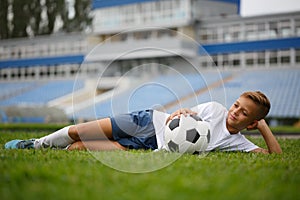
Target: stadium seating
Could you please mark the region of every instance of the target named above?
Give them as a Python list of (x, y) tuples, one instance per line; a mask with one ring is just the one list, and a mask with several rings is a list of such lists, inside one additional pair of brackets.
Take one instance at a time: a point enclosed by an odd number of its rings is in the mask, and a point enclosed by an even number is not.
[(0, 85), (1, 90), (0, 95), (0, 100), (8, 99), (10, 97), (14, 96), (23, 92), (31, 88), (32, 87), (34, 87), (34, 82), (1, 82)]
[(112, 98), (106, 101), (97, 103), (94, 105), (75, 112), (75, 118), (83, 118), (85, 119), (91, 117), (95, 119), (96, 118), (114, 115), (114, 114), (123, 113), (136, 110), (154, 108), (162, 106), (163, 107), (168, 104), (178, 101), (182, 98), (194, 93), (194, 92), (207, 87), (209, 85), (215, 82), (220, 81), (225, 77), (229, 76), (231, 73), (226, 72), (224, 73), (220, 73), (216, 71), (208, 71), (201, 74), (185, 74), (184, 76), (180, 75), (166, 75), (157, 77), (152, 80), (123, 92), (122, 94), (116, 95)]
[[(74, 81), (70, 80), (55, 80), (51, 81), (41, 81), (29, 82), (7, 83), (1, 83), (1, 88), (5, 88), (3, 94), (1, 90), (1, 97), (5, 93), (9, 93), (13, 91), (20, 91), (19, 93), (7, 99), (0, 101), (0, 106), (26, 105), (32, 105), (30, 106), (39, 105), (44, 105), (48, 102), (54, 99), (68, 94), (73, 92), (73, 91)], [(74, 90), (78, 90), (84, 86), (84, 81), (77, 81), (76, 86)]]
[[(180, 105), (166, 107), (166, 112), (171, 112), (181, 107), (191, 107), (203, 102), (212, 101), (217, 101), (229, 108), (232, 104), (243, 92), (251, 90), (258, 90), (264, 92), (269, 98), (272, 104), (270, 112), (268, 116), (274, 118), (294, 118), (299, 116), (300, 110), (300, 105), (298, 101), (300, 98), (300, 69), (294, 68), (292, 69), (277, 68), (273, 69), (252, 69), (248, 70), (227, 72), (222, 74), (223, 78), (232, 75), (232, 79), (218, 86), (207, 89), (208, 86), (220, 80), (220, 74), (217, 72), (211, 72), (203, 73), (201, 78), (196, 75), (187, 75), (185, 76), (191, 85), (194, 91), (204, 88), (208, 90), (198, 95), (196, 99), (192, 97), (189, 99), (180, 101)], [(179, 81), (174, 81), (174, 77), (169, 77), (163, 76), (153, 80), (153, 84), (143, 86), (143, 89), (138, 89), (133, 93), (128, 91), (108, 101), (99, 103), (75, 113), (79, 117), (88, 117), (92, 113), (94, 118), (106, 116), (118, 113), (158, 106), (164, 106), (186, 96), (191, 91), (181, 85)], [(168, 86), (168, 89), (162, 88), (161, 85)]]
[[(200, 103), (211, 101), (217, 101), (229, 108), (232, 104), (244, 91), (253, 90), (259, 90), (265, 93), (269, 97), (272, 104), (269, 117), (276, 118), (298, 118), (300, 111), (300, 105), (298, 102), (300, 98), (300, 68), (277, 68), (265, 69), (255, 69), (224, 71), (221, 73), (217, 71), (206, 71), (201, 74), (188, 74), (178, 76), (170, 75), (162, 75), (114, 95), (110, 99), (87, 106), (74, 113), (75, 118), (88, 120), (141, 109), (154, 108), (162, 107), (166, 112), (171, 112), (181, 107), (192, 107)], [(29, 105), (46, 105), (49, 101), (63, 96), (72, 92), (74, 83), (72, 80), (51, 80), (53, 81), (20, 82), (0, 83), (1, 90), (0, 95), (0, 106)], [(77, 82), (75, 90), (83, 88), (84, 80)], [(180, 105), (176, 104), (180, 100)], [(225, 82), (224, 78), (228, 78)], [(73, 115), (68, 117), (73, 118)]]
[(271, 102), (271, 109), (268, 117), (272, 117), (289, 118), (298, 117), (300, 112), (300, 106), (299, 102), (300, 96), (300, 69), (295, 68), (293, 69), (287, 69), (282, 68), (278, 69), (246, 70), (235, 74), (234, 78), (222, 86), (213, 89), (197, 97), (199, 102), (203, 102), (212, 100), (217, 101), (224, 104), (228, 109), (232, 104), (239, 96), (239, 95), (245, 91), (253, 90), (257, 90), (261, 91), (266, 94), (269, 98)]

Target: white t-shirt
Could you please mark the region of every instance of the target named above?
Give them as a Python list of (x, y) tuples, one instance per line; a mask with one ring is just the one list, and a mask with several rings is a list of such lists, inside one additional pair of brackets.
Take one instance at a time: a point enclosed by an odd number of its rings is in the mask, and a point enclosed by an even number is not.
[[(217, 150), (224, 151), (243, 151), (248, 152), (260, 147), (258, 147), (247, 139), (239, 133), (235, 134), (230, 134), (226, 127), (226, 120), (228, 111), (224, 106), (216, 102), (209, 102), (207, 103), (200, 104), (190, 109), (198, 113), (197, 115), (204, 121), (208, 122), (210, 130), (211, 135), (210, 142), (207, 148), (207, 151)], [(158, 148), (159, 149), (163, 148), (164, 144), (164, 130), (165, 122), (169, 114), (163, 113), (158, 111), (154, 111), (153, 115), (153, 119), (154, 127), (156, 132)]]

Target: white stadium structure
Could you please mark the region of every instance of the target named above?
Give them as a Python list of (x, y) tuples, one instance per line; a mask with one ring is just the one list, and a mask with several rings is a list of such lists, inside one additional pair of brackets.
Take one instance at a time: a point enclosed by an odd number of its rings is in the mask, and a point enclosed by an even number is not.
[(72, 120), (85, 121), (118, 113), (147, 108), (161, 109), (170, 112), (181, 106), (191, 107), (198, 103), (214, 100), (222, 103), (228, 108), (243, 90), (260, 90), (270, 98), (272, 105), (268, 118), (271, 125), (292, 124), (300, 120), (300, 10), (264, 14), (248, 15), (240, 0), (113, 0), (107, 1), (95, 0), (92, 2), (93, 24), (91, 33), (56, 34), (31, 38), (0, 40), (0, 122), (60, 122)]

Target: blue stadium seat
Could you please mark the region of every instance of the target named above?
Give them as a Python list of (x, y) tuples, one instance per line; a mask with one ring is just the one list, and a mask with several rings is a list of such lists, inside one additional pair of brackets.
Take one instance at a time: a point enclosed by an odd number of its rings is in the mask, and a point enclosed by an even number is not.
[[(237, 98), (238, 98), (240, 94), (246, 91), (253, 90), (257, 90), (261, 91), (266, 94), (269, 98), (271, 102), (271, 109), (268, 117), (298, 117), (300, 112), (300, 104), (298, 103), (300, 96), (300, 69), (289, 69), (279, 68), (277, 69), (268, 69), (246, 70), (235, 75), (235, 78), (224, 84), (224, 87), (218, 87), (213, 89), (206, 93), (198, 96), (199, 102), (206, 101), (214, 100), (224, 104), (228, 109)], [(211, 99), (206, 98), (210, 95)]]
[(0, 95), (0, 100), (8, 99), (9, 98), (13, 96), (15, 96), (33, 87), (34, 87), (35, 83), (33, 82), (1, 82), (0, 85), (1, 90)]
[(110, 100), (98, 103), (96, 105), (85, 108), (75, 113), (75, 117), (80, 118), (89, 118), (91, 115), (93, 119), (101, 117), (110, 116), (121, 113), (124, 113), (136, 110), (153, 108), (161, 106), (164, 106), (177, 101), (186, 96), (194, 93), (202, 89), (215, 82), (220, 81), (225, 77), (231, 75), (231, 73), (220, 73), (216, 71), (210, 72), (204, 72), (201, 74), (195, 74), (173, 75), (163, 75), (156, 78), (146, 83), (141, 85), (137, 88), (132, 88), (126, 91), (119, 95), (116, 95)]
[[(22, 92), (19, 94), (10, 98), (0, 101), (0, 106), (5, 106), (20, 105), (24, 104), (25, 105), (44, 105), (48, 102), (54, 99), (68, 94), (73, 92), (74, 83), (74, 81), (70, 80), (57, 80), (53, 81), (46, 82), (40, 81), (33, 82), (29, 83), (33, 85), (29, 86), (32, 87), (30, 90)], [(74, 90), (78, 90), (84, 86), (84, 81), (77, 81), (76, 86)], [(18, 84), (16, 88), (15, 89), (13, 85), (9, 86), (14, 89), (12, 90), (17, 90), (18, 86)], [(25, 84), (23, 83), (18, 83), (21, 84)]]
[[(229, 108), (232, 104), (244, 91), (253, 90), (259, 90), (265, 93), (269, 98), (272, 104), (269, 117), (299, 117), (300, 109), (299, 98), (300, 100), (300, 69), (296, 68), (274, 68), (270, 69), (249, 69), (242, 71), (228, 71), (220, 73), (216, 71), (206, 71), (201, 74), (185, 74), (184, 76), (162, 75), (142, 84), (114, 96), (113, 98), (82, 109), (74, 113), (75, 118), (88, 119), (93, 119), (136, 110), (160, 107), (165, 108), (167, 112), (172, 112), (180, 107), (192, 107), (200, 103), (211, 101), (217, 101)], [(18, 105), (22, 104), (31, 105), (43, 105), (56, 98), (72, 93), (74, 82), (70, 80), (44, 82), (40, 81), (32, 82), (22, 82), (0, 83), (1, 88), (0, 97), (0, 106)], [(223, 84), (208, 88), (214, 83), (220, 82), (223, 78), (233, 77)], [(78, 81), (74, 90), (84, 87), (84, 81)], [(188, 99), (184, 98), (194, 92), (200, 92), (193, 96)], [(173, 106), (173, 103), (180, 100), (180, 105)]]

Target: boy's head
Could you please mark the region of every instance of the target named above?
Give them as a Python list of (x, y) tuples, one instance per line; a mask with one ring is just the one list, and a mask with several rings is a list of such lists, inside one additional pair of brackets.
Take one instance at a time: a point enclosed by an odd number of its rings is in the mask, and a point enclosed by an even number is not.
[(230, 108), (228, 111), (228, 114), (226, 124), (227, 122), (227, 127), (231, 133), (236, 133), (241, 130), (245, 128), (250, 129), (255, 128), (259, 120), (263, 119), (268, 113), (270, 109), (270, 103), (267, 97), (262, 93), (258, 91), (249, 91), (251, 92), (246, 92), (242, 94)]
[(254, 103), (258, 106), (257, 119), (258, 120), (262, 119), (266, 117), (270, 109), (271, 105), (269, 100), (262, 92), (258, 91), (247, 91), (249, 92), (245, 92), (239, 97), (243, 97), (251, 99)]

